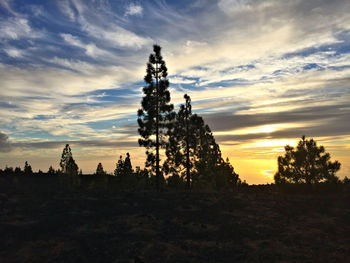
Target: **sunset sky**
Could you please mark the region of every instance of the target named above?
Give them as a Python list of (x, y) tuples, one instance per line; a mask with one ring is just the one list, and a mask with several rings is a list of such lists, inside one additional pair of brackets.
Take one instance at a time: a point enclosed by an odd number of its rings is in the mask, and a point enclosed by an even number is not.
[(60, 156), (66, 143), (71, 145), (74, 158), (84, 173), (93, 173), (99, 161), (108, 172), (112, 172), (120, 155), (130, 151), (133, 166), (143, 166), (145, 158), (144, 149), (138, 146), (136, 113), (140, 106), (146, 63), (155, 43), (160, 44), (169, 72), (171, 100), (177, 110), (185, 93), (191, 95), (194, 111), (204, 117), (221, 148), (224, 158), (228, 157), (242, 179), (250, 183), (271, 183), (277, 167), (277, 156), (283, 154), (285, 144), (295, 145), (302, 135), (314, 138), (330, 152), (333, 160), (341, 161), (340, 178), (350, 175), (350, 0), (297, 0), (293, 1), (277, 0), (264, 1), (250, 0), (139, 1), (85, 0), (34, 1), (22, 0), (0, 0), (0, 168), (7, 166), (23, 166), (26, 159), (37, 170), (47, 171), (51, 164), (58, 169)]

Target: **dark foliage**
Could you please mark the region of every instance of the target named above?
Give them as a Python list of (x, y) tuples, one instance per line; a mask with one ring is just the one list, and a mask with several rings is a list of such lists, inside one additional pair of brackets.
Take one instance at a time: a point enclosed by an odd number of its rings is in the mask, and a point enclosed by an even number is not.
[(27, 175), (32, 175), (33, 173), (31, 165), (30, 166), (26, 160), (24, 168), (24, 174)]
[(206, 125), (202, 117), (192, 113), (191, 100), (189, 96), (185, 95), (185, 104), (180, 106), (179, 112), (177, 113), (171, 129), (169, 131), (169, 143), (167, 144), (166, 153), (167, 158), (164, 164), (165, 172), (171, 176), (168, 179), (168, 183), (173, 186), (182, 187), (184, 181), (186, 181), (187, 188), (194, 186), (201, 188), (234, 188), (240, 181), (228, 159), (224, 161), (221, 155), (220, 147), (216, 142), (208, 125)]
[(23, 173), (20, 167), (16, 167), (14, 171), (14, 175), (22, 175)]
[(196, 121), (197, 115), (192, 115), (191, 99), (186, 93), (184, 96), (185, 100), (185, 104), (180, 106), (180, 108), (171, 127), (168, 131), (169, 137), (169, 142), (166, 146), (166, 154), (167, 158), (164, 164), (164, 170), (166, 174), (171, 175), (168, 181), (172, 186), (181, 185), (183, 180), (185, 180), (188, 190), (191, 186), (191, 180), (194, 170), (194, 164), (196, 157), (196, 151), (198, 144), (197, 131), (199, 127), (196, 126)]
[(73, 156), (69, 144), (66, 144), (65, 148), (63, 150), (61, 158), (60, 165), (61, 168), (63, 173), (68, 175), (72, 175), (73, 176), (78, 175), (78, 166), (73, 158)]
[(51, 166), (50, 166), (48, 171), (47, 174), (51, 176), (55, 175), (56, 173), (53, 167)]
[(334, 175), (340, 168), (340, 164), (338, 161), (330, 162), (330, 154), (325, 152), (325, 148), (322, 146), (317, 146), (317, 143), (313, 139), (307, 140), (304, 135), (299, 142), (295, 149), (288, 145), (284, 147), (286, 152), (284, 157), (280, 156), (278, 158), (278, 171), (274, 177), (276, 184), (287, 183), (300, 183), (313, 184), (321, 182), (327, 182), (336, 183), (340, 180)]
[(106, 175), (106, 173), (103, 168), (102, 163), (99, 163), (96, 169), (95, 175), (100, 176)]
[(118, 177), (126, 177), (131, 176), (133, 175), (133, 171), (131, 163), (130, 154), (128, 152), (124, 161), (122, 155), (120, 155), (120, 159), (118, 161), (116, 165), (116, 169), (114, 171), (114, 175)]
[(145, 147), (147, 157), (146, 162), (146, 166), (151, 172), (156, 174), (156, 181), (157, 189), (159, 190), (161, 178), (159, 152), (160, 148), (164, 148), (167, 143), (167, 132), (173, 118), (173, 106), (170, 102), (170, 94), (168, 89), (169, 85), (167, 69), (164, 61), (161, 55), (161, 47), (155, 44), (153, 48), (154, 53), (150, 55), (147, 65), (146, 75), (144, 79), (147, 85), (143, 89), (144, 96), (141, 103), (141, 109), (138, 110), (138, 131), (141, 137), (139, 140), (139, 145)]

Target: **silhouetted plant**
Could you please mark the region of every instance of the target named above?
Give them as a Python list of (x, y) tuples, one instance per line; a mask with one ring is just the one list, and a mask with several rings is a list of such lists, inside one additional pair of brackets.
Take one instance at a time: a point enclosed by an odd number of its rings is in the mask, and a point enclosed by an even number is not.
[(187, 185), (185, 183), (183, 179), (176, 173), (173, 174), (168, 177), (167, 178), (167, 183), (168, 187), (176, 189), (184, 189), (186, 185), (187, 187), (188, 187), (188, 183)]
[(78, 175), (78, 165), (76, 164), (71, 151), (69, 144), (66, 144), (65, 148), (63, 150), (61, 158), (60, 165), (61, 168), (63, 173), (69, 175)]
[(235, 172), (233, 167), (230, 163), (229, 158), (227, 158), (226, 161), (222, 161), (220, 165), (219, 164), (217, 168), (216, 179), (216, 187), (219, 188), (230, 188), (232, 189), (241, 184), (241, 180), (239, 179), (239, 175)]
[[(170, 123), (174, 116), (173, 111), (173, 105), (170, 103), (169, 82), (167, 78), (167, 69), (164, 61), (161, 55), (161, 47), (154, 44), (153, 49), (154, 53), (150, 54), (146, 72), (148, 72), (144, 78), (147, 85), (143, 88), (144, 96), (141, 103), (142, 108), (138, 110), (138, 123), (139, 127), (138, 131), (141, 137), (139, 140), (139, 145), (145, 147), (147, 157), (146, 162), (146, 166), (151, 171), (156, 173), (156, 186), (158, 191), (160, 187), (161, 177), (159, 152), (160, 148), (164, 148), (167, 142), (167, 132)], [(155, 135), (155, 140), (151, 137)]]
[(55, 171), (53, 167), (51, 165), (48, 170), (47, 174), (51, 176), (55, 175)]
[(127, 176), (131, 176), (133, 173), (132, 165), (131, 162), (130, 155), (127, 151), (126, 156), (124, 163), (124, 174)]
[(116, 170), (115, 168), (114, 174), (117, 178), (118, 183), (120, 187), (125, 187), (129, 189), (133, 189), (140, 188), (140, 185), (147, 186), (148, 182), (148, 173), (147, 169), (141, 170), (138, 166), (136, 172), (133, 170), (131, 162), (131, 158), (129, 153), (127, 153), (124, 161), (122, 156), (121, 155), (116, 165)]
[(95, 175), (96, 174), (97, 176), (101, 176), (106, 175), (106, 173), (103, 168), (102, 163), (99, 163), (97, 166)]
[(186, 181), (187, 188), (189, 189), (191, 185), (191, 178), (195, 169), (194, 162), (196, 161), (199, 142), (199, 129), (198, 124), (200, 123), (199, 116), (192, 114), (191, 99), (186, 93), (184, 96), (185, 100), (185, 104), (180, 106), (180, 108), (171, 127), (168, 132), (169, 136), (169, 142), (166, 147), (166, 154), (167, 158), (164, 164), (164, 171), (168, 174), (172, 174), (173, 178), (169, 178), (168, 182), (175, 182), (180, 183), (180, 179)]
[[(196, 133), (194, 124), (195, 122), (193, 119), (197, 116), (192, 116), (192, 112), (191, 99), (186, 93), (184, 96), (185, 100), (185, 104), (180, 106), (179, 112), (176, 115), (176, 119), (172, 129), (170, 131), (169, 147), (166, 152), (168, 159), (172, 171), (175, 177), (171, 179), (175, 182), (179, 179), (176, 176), (180, 176), (185, 177), (188, 190), (191, 186), (191, 170), (193, 166), (195, 151), (197, 144), (196, 137), (194, 136)], [(183, 167), (185, 168), (185, 174), (179, 170)]]
[(32, 175), (33, 174), (32, 167), (28, 164), (27, 160), (25, 163), (24, 170), (24, 174), (27, 175)]
[(114, 175), (118, 177), (122, 177), (131, 176), (133, 173), (133, 171), (131, 163), (130, 154), (128, 153), (127, 152), (126, 157), (124, 161), (122, 155), (120, 155), (120, 157), (116, 165), (116, 169), (114, 171)]
[(342, 184), (349, 185), (350, 185), (350, 179), (346, 176), (345, 176), (342, 182), (344, 183)]
[(345, 176), (343, 180), (342, 181), (344, 189), (344, 191), (349, 192), (350, 192), (350, 180), (349, 178)]
[(189, 96), (185, 94), (185, 104), (180, 106), (179, 112), (177, 113), (171, 129), (169, 131), (169, 142), (166, 149), (167, 158), (164, 164), (164, 171), (172, 176), (167, 183), (176, 184), (185, 180), (188, 189), (194, 183), (199, 187), (207, 187), (226, 188), (234, 186), (240, 182), (238, 177), (229, 161), (225, 162), (222, 158), (220, 148), (216, 142), (208, 125), (206, 125), (202, 117), (192, 113), (191, 100)]
[(14, 171), (14, 174), (17, 175), (22, 175), (22, 171), (20, 167), (16, 167)]
[(14, 174), (14, 170), (13, 167), (8, 167), (7, 164), (3, 172), (5, 175), (13, 175)]
[(341, 165), (338, 161), (330, 162), (330, 154), (325, 152), (325, 148), (322, 146), (317, 146), (316, 142), (313, 139), (307, 140), (304, 135), (299, 142), (295, 149), (289, 145), (285, 146), (285, 157), (279, 156), (278, 159), (278, 171), (274, 177), (276, 183), (303, 183), (312, 184), (320, 182), (338, 182), (339, 179), (334, 175), (340, 168)]

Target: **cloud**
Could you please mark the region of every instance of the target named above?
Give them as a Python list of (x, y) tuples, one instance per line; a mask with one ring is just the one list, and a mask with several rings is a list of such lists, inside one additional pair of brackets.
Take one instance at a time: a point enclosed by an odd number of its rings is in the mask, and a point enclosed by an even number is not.
[(69, 0), (60, 0), (62, 1), (58, 1), (57, 3), (62, 13), (66, 15), (71, 21), (75, 21), (76, 17), (74, 10), (73, 10)]
[(256, 2), (258, 1), (250, 0), (220, 0), (218, 3), (219, 8), (224, 12), (228, 14), (233, 14), (238, 13), (244, 11), (250, 10), (252, 7), (254, 1), (256, 5)]
[[(126, 22), (121, 18), (117, 18), (114, 14), (107, 10), (104, 5), (100, 5), (99, 8), (92, 7), (88, 4), (82, 4), (79, 0), (75, 0), (68, 5), (66, 3), (65, 6), (69, 6), (70, 10), (74, 9), (76, 12), (75, 19), (79, 24), (81, 30), (89, 35), (93, 39), (98, 42), (113, 48), (118, 47), (135, 49), (139, 49), (146, 45), (151, 45), (153, 42), (151, 38), (138, 35), (131, 30), (126, 29), (125, 26)], [(138, 15), (142, 14), (142, 7), (134, 4), (128, 6), (132, 8), (129, 11), (130, 15)]]
[(14, 10), (11, 6), (11, 0), (4, 0), (0, 1), (0, 6), (6, 10), (11, 14), (16, 16), (19, 15), (18, 13), (14, 11)]
[(142, 16), (143, 10), (142, 6), (141, 5), (133, 4), (135, 3), (130, 3), (126, 8), (124, 15), (125, 16)]
[(66, 42), (74, 46), (76, 46), (85, 50), (86, 55), (90, 56), (95, 58), (99, 56), (113, 56), (112, 54), (106, 51), (99, 48), (93, 43), (85, 44), (77, 37), (70, 34), (66, 34), (62, 33), (61, 36)]
[(105, 41), (111, 46), (116, 46), (129, 48), (136, 49), (140, 49), (146, 45), (150, 45), (154, 42), (148, 37), (143, 37), (136, 34), (117, 25), (112, 25), (108, 28), (104, 28), (88, 23), (86, 23), (83, 28), (91, 37)]
[(310, 106), (308, 103), (299, 101), (300, 107), (293, 110), (272, 112), (265, 112), (250, 114), (235, 114), (231, 112), (219, 112), (208, 114), (203, 114), (205, 120), (211, 127), (215, 127), (215, 131), (225, 131), (235, 129), (239, 129), (263, 125), (281, 123), (305, 123), (305, 125), (316, 123), (322, 123), (325, 127), (327, 126), (331, 127), (335, 133), (342, 132), (348, 132), (348, 129), (343, 129), (350, 124), (344, 123), (344, 121), (350, 113), (350, 109), (347, 105), (345, 101), (342, 103), (331, 105), (318, 105)]
[(63, 141), (46, 141), (24, 142), (19, 142), (13, 143), (13, 147), (26, 148), (50, 149), (52, 149), (62, 147), (66, 144), (70, 144), (71, 146), (88, 148), (92, 147), (115, 148), (116, 147), (134, 148), (139, 147), (137, 141), (126, 141), (104, 140), (84, 140), (86, 141), (78, 140), (67, 140)]
[(24, 56), (24, 51), (16, 48), (8, 47), (10, 48), (5, 48), (4, 50), (7, 55), (14, 58), (20, 58)]
[(0, 39), (8, 40), (17, 40), (23, 38), (37, 38), (41, 36), (42, 34), (33, 30), (29, 24), (29, 22), (26, 18), (12, 17), (8, 18), (10, 19), (4, 20), (0, 20)]
[(7, 152), (11, 151), (11, 146), (8, 140), (8, 136), (5, 134), (1, 132), (0, 133), (0, 152)]

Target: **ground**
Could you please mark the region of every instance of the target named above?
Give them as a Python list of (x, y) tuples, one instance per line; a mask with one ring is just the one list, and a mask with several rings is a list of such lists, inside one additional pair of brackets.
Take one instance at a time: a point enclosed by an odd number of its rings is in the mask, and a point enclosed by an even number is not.
[(122, 191), (111, 185), (95, 183), (90, 178), (88, 182), (78, 182), (78, 186), (69, 186), (66, 181), (56, 177), (46, 178), (2, 177), (0, 181), (0, 262), (350, 262), (350, 195), (345, 192), (322, 194), (283, 194), (271, 188), (250, 188), (236, 192), (204, 192), (165, 191), (161, 193), (150, 191)]

